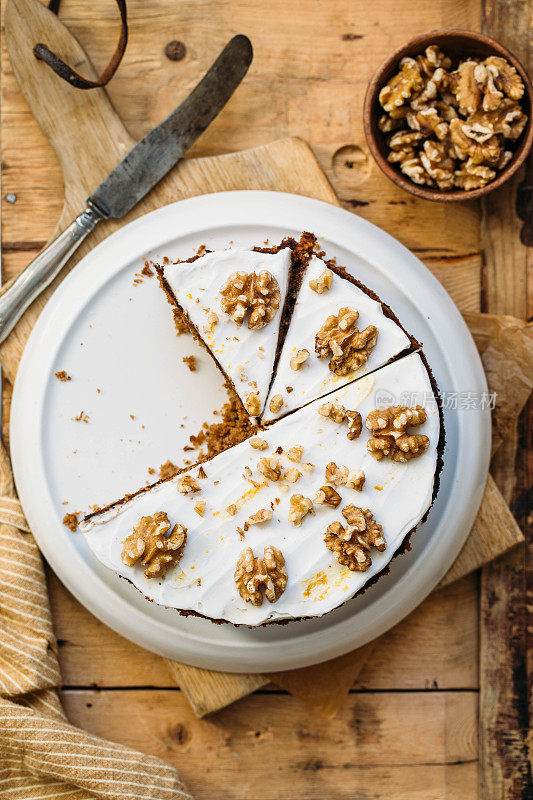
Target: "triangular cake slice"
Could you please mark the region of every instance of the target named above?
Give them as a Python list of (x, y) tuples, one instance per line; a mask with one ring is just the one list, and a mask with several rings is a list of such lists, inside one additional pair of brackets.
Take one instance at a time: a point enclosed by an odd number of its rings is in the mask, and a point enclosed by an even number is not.
[(391, 359), (412, 346), (413, 342), (394, 318), (392, 312), (351, 276), (334, 267), (330, 268), (323, 260), (313, 254), (304, 272), (262, 419), (269, 422), (305, 405), (388, 363)]
[(439, 410), (430, 373), (420, 353), (412, 353), (344, 387), (273, 424), (264, 431), (193, 468), (88, 516), (80, 525), (90, 550), (100, 562), (131, 582), (148, 598), (162, 605), (215, 620), (255, 626), (271, 621), (321, 616), (344, 603), (382, 573), (431, 506), (436, 492), (442, 447)]
[(188, 261), (158, 266), (158, 271), (169, 297), (185, 315), (201, 341), (206, 347), (251, 416), (258, 416), (264, 408), (276, 355), (280, 328), (292, 265), (292, 250), (287, 247), (274, 252), (265, 252), (235, 248), (221, 251), (214, 251)]

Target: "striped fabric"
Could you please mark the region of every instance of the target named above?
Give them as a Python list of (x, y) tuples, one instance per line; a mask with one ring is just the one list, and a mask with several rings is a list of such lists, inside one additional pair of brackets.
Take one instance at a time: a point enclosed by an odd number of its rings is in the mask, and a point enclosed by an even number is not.
[(192, 800), (174, 768), (160, 760), (93, 736), (69, 724), (61, 707), (57, 691), (61, 681), (57, 657), (57, 645), (53, 631), (45, 578), (41, 557), (13, 490), (10, 465), (4, 450), (0, 447), (0, 797), (4, 800), (89, 800), (96, 798), (110, 800)]

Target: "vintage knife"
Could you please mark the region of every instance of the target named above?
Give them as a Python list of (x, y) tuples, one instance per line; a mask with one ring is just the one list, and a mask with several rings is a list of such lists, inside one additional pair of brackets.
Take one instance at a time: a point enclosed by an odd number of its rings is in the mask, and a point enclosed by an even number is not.
[(5, 339), (28, 306), (49, 285), (82, 242), (101, 219), (122, 218), (168, 173), (222, 109), (244, 77), (252, 60), (253, 54), (251, 43), (245, 35), (236, 35), (226, 46), (206, 74), (187, 98), (170, 115), (139, 142), (90, 196), (85, 210), (29, 264), (8, 290), (0, 298), (0, 343)]

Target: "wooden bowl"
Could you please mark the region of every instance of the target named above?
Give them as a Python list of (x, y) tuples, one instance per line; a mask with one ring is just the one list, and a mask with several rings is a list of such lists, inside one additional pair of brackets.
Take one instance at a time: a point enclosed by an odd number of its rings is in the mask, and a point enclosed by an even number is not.
[[(363, 119), (366, 138), (371, 152), (379, 167), (394, 183), (414, 195), (430, 200), (444, 202), (463, 201), (481, 197), (500, 187), (520, 168), (530, 151), (533, 141), (533, 127), (531, 115), (533, 104), (533, 87), (524, 67), (510, 51), (496, 41), (484, 35), (464, 30), (445, 29), (433, 31), (417, 36), (393, 53), (376, 72), (368, 86), (365, 98)], [(387, 137), (378, 127), (379, 118), (384, 113), (378, 98), (380, 90), (398, 70), (400, 60), (406, 56), (413, 57), (424, 52), (431, 43), (437, 45), (456, 64), (459, 60), (477, 56), (483, 58), (492, 55), (504, 57), (514, 66), (524, 82), (525, 91), (520, 103), (528, 118), (525, 129), (514, 146), (513, 157), (507, 166), (490, 182), (484, 187), (468, 191), (461, 189), (444, 190), (418, 185), (402, 173), (398, 167), (387, 160), (388, 152)]]

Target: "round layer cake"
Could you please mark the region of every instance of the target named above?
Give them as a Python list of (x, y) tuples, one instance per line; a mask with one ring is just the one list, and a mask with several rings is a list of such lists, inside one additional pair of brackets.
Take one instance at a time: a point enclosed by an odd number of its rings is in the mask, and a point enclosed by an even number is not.
[(339, 606), (379, 578), (431, 507), (437, 490), (444, 436), (436, 384), (418, 343), (403, 328), (389, 307), (346, 271), (318, 256), (315, 237), (305, 233), (299, 243), (289, 238), (273, 249), (232, 249), (158, 267), (162, 285), (176, 313), (181, 315), (221, 368), (232, 394), (253, 419), (254, 434), (210, 459), (87, 516), (80, 526), (92, 551), (101, 562), (137, 587), (150, 601), (217, 621), (256, 626), (271, 622), (320, 616)]

